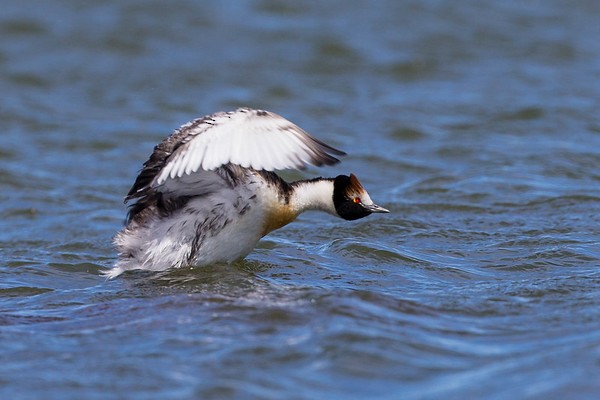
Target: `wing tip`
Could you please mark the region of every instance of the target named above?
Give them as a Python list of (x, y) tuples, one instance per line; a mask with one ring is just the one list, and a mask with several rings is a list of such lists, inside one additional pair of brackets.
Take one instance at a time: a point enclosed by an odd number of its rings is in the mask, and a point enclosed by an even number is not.
[(315, 143), (317, 147), (315, 153), (311, 159), (316, 166), (329, 165), (334, 165), (340, 162), (340, 159), (334, 156), (345, 156), (348, 154), (343, 151), (333, 147), (311, 136), (311, 138)]

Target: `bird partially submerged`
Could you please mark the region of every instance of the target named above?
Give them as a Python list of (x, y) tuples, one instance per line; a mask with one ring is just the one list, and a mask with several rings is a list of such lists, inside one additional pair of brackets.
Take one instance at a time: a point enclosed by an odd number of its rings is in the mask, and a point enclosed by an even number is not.
[(314, 138), (299, 127), (282, 117), (267, 111), (242, 108), (231, 112), (220, 112), (194, 120), (182, 126), (155, 147), (125, 198), (125, 202), (135, 200), (130, 206), (125, 227), (116, 235), (114, 242), (119, 252), (119, 258), (114, 268), (104, 273), (112, 279), (127, 270), (138, 269), (158, 271), (190, 265), (207, 265), (219, 262), (232, 262), (249, 254), (262, 236), (291, 222), (302, 212), (308, 210), (321, 210), (347, 220), (355, 220), (376, 213), (388, 213), (386, 209), (376, 205), (354, 175), (340, 175), (335, 178), (316, 178), (288, 183), (271, 171), (286, 169), (304, 169), (307, 164), (317, 166), (337, 164), (344, 153)]

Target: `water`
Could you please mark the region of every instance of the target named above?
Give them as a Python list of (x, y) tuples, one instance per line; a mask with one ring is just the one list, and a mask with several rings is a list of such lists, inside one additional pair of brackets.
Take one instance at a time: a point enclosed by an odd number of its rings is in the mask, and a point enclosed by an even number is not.
[[(9, 399), (184, 398), (370, 398), (393, 399), (454, 398), (597, 398), (600, 393), (600, 172), (600, 24), (600, 7), (597, 1), (513, 1), (495, 2), (383, 1), (372, 3), (264, 1), (218, 2), (64, 2), (21, 1), (4, 4), (0, 20), (0, 202), (0, 397)], [(314, 213), (266, 237), (246, 260), (235, 265), (183, 270), (159, 275), (132, 273), (108, 282), (98, 274), (116, 261), (111, 239), (124, 219), (123, 197), (153, 146), (179, 125), (202, 114), (244, 106), (268, 109), (286, 116), (320, 138), (350, 153), (341, 165), (286, 175), (293, 178), (355, 172), (377, 202), (393, 212), (350, 223)]]

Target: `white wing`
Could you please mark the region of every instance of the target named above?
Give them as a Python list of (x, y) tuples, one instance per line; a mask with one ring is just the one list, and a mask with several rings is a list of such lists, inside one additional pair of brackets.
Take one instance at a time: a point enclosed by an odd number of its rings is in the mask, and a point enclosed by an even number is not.
[(332, 155), (346, 154), (314, 138), (295, 124), (274, 113), (246, 108), (241, 108), (235, 111), (217, 113), (194, 120), (176, 130), (172, 135), (156, 146), (153, 153), (144, 166), (126, 199), (142, 196), (147, 189), (162, 186), (168, 180), (215, 170), (223, 165), (232, 164), (257, 170), (302, 169), (308, 164), (317, 166), (334, 164), (340, 161)]

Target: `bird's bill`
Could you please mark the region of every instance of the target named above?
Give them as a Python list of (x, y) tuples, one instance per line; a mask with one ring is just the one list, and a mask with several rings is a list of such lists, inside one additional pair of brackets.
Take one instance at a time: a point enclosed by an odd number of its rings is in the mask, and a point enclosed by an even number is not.
[(364, 205), (365, 208), (372, 213), (389, 213), (390, 211), (382, 207), (375, 204), (370, 204), (372, 205)]

